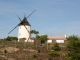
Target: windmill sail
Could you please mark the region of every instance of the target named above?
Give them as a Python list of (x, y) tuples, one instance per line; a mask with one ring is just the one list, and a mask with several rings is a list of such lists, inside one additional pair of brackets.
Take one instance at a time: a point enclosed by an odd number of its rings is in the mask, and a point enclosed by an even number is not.
[[(22, 24), (23, 24), (27, 31), (28, 31), (29, 35), (29, 37), (27, 41), (28, 41), (31, 35), (30, 32), (25, 25), (27, 24), (27, 25), (31, 26), (27, 20), (28, 17), (32, 15), (36, 10), (35, 9), (32, 13), (27, 16), (27, 18), (25, 16), (23, 20), (22, 21), (18, 15), (17, 15), (15, 11), (13, 12), (16, 14), (20, 21), (21, 22), (8, 33), (9, 34), (18, 26)], [(12, 8), (12, 10), (13, 10), (13, 9)], [(25, 24), (25, 22), (26, 22), (26, 23)]]

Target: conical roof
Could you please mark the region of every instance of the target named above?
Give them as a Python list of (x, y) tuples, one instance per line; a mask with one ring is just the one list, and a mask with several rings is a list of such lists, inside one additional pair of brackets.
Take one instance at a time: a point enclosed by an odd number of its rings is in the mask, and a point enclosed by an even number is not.
[(19, 25), (26, 25), (31, 26), (26, 17), (24, 17), (24, 18), (20, 23)]

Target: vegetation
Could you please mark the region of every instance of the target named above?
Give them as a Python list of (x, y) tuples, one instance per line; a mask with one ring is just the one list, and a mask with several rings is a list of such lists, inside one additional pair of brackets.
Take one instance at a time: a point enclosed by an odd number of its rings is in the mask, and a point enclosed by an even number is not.
[(17, 37), (9, 36), (3, 40), (12, 41), (16, 40), (17, 42), (18, 38)]
[(61, 56), (60, 55), (59, 51), (62, 49), (60, 48), (58, 43), (55, 43), (52, 48), (53, 51), (50, 52), (49, 55), (54, 58), (57, 57)]
[(42, 36), (37, 35), (36, 38), (36, 40), (41, 40), (41, 44), (46, 42), (47, 40), (47, 35), (40, 35)]
[(35, 35), (39, 34), (39, 32), (35, 30), (31, 30), (30, 32), (31, 34), (35, 34)]
[(80, 60), (80, 40), (77, 36), (73, 35), (67, 38), (68, 42), (67, 47), (68, 51), (67, 58), (69, 60)]
[(52, 52), (51, 52), (48, 54), (52, 57), (57, 57), (61, 55), (56, 51)]
[(30, 60), (54, 60), (52, 59), (57, 60), (80, 60), (80, 41), (79, 37), (78, 37), (74, 35), (67, 37), (67, 45), (63, 44), (54, 43), (48, 44), (48, 48), (49, 48), (47, 51), (47, 44), (45, 43), (47, 39), (47, 35), (41, 35), (41, 36), (37, 34), (36, 37), (36, 39), (42, 41), (43, 44), (44, 42), (44, 45), (38, 46), (36, 49), (36, 45), (35, 47), (34, 43), (26, 42), (13, 42), (13, 40), (18, 40), (16, 39), (18, 38), (9, 36), (6, 38), (4, 39), (6, 40), (2, 39), (0, 41), (0, 60), (13, 60), (11, 59), (16, 60), (27, 60), (25, 59)]
[(53, 47), (52, 46), (52, 50), (56, 51), (60, 51), (62, 49), (60, 48), (58, 43), (55, 43)]

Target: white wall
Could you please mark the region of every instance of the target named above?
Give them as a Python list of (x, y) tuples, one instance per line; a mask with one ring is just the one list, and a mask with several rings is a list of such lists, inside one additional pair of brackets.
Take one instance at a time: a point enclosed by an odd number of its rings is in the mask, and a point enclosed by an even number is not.
[[(27, 32), (30, 31), (30, 26), (25, 25), (26, 27), (25, 29), (24, 25), (20, 25), (19, 27), (18, 36), (18, 40), (19, 42), (19, 38), (25, 38), (27, 39), (25, 40), (26, 42), (29, 37), (29, 33)], [(28, 31), (26, 30), (27, 27)]]
[[(64, 40), (55, 40), (56, 43), (64, 43)], [(52, 43), (52, 40), (47, 40), (48, 43)]]
[(64, 43), (64, 40), (56, 40), (57, 43)]
[(52, 40), (47, 40), (47, 43), (52, 43)]

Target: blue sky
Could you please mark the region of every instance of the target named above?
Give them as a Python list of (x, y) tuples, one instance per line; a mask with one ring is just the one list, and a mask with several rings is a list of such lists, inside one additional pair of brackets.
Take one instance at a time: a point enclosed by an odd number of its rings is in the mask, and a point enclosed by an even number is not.
[(19, 20), (12, 10), (13, 9), (15, 10), (21, 19), (23, 19), (25, 13), (25, 16), (27, 16), (33, 11), (36, 9), (36, 12), (31, 15), (28, 19), (28, 21), (29, 21), (31, 25), (31, 29), (35, 29), (35, 30), (39, 31), (40, 34), (48, 34), (49, 37), (57, 37), (64, 36), (65, 32), (66, 33), (68, 37), (69, 36), (74, 34), (80, 36), (80, 32), (79, 34), (80, 28), (80, 0), (0, 0), (0, 38), (3, 38), (9, 36), (17, 36), (18, 34), (18, 26), (12, 33), (8, 34), (9, 31), (13, 28), (20, 22)]

